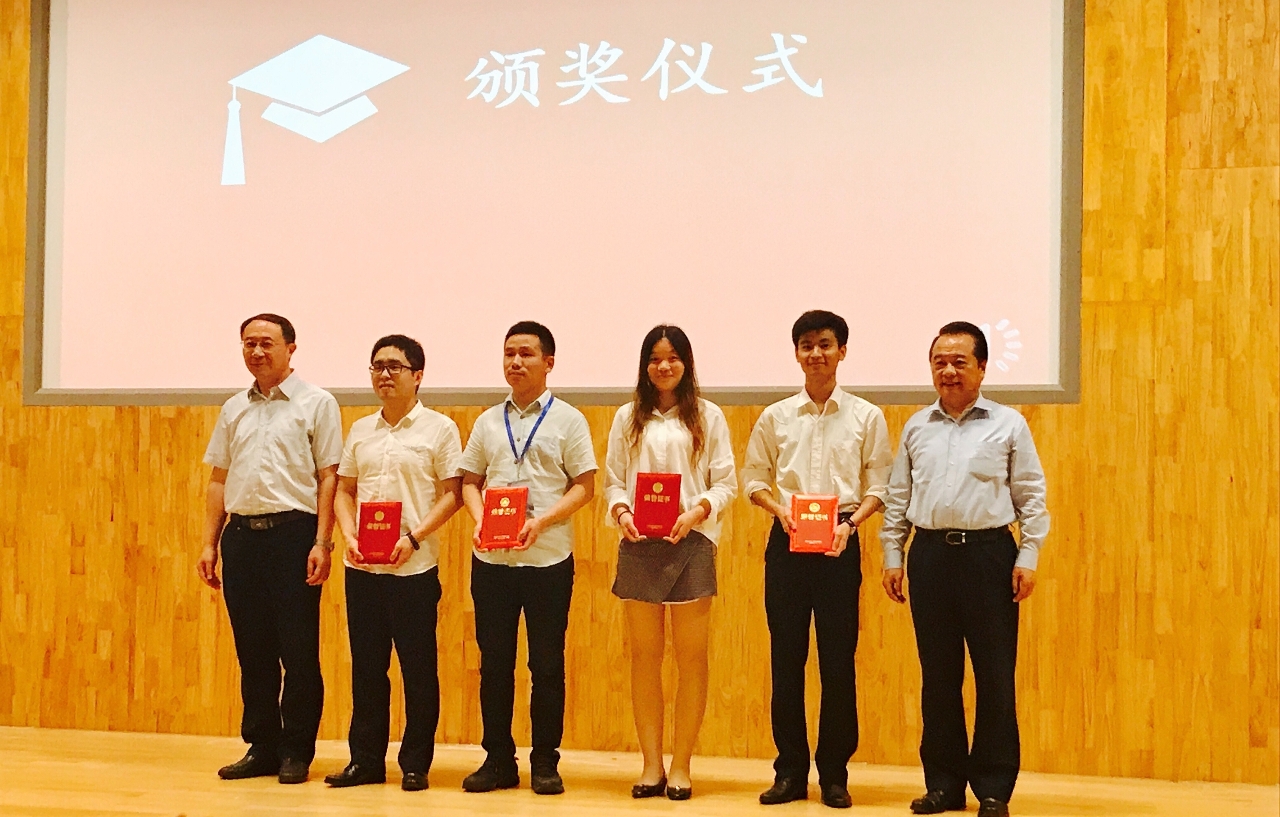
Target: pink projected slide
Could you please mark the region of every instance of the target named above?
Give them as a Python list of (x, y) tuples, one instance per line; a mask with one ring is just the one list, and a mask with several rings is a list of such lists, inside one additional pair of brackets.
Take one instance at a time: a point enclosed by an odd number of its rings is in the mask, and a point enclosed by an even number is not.
[(54, 8), (51, 115), (44, 386), (71, 389), (236, 388), (247, 384), (236, 333), (240, 320), (265, 310), (289, 316), (299, 333), (296, 369), (321, 386), (367, 388), (369, 347), (380, 335), (402, 331), (428, 348), (426, 388), (501, 388), (501, 337), (510, 323), (527, 318), (547, 323), (558, 339), (555, 387), (628, 388), (634, 383), (640, 338), (657, 322), (677, 323), (690, 332), (704, 386), (762, 390), (800, 382), (790, 343), (790, 324), (807, 308), (831, 308), (852, 325), (843, 381), (847, 386), (928, 386), (927, 345), (940, 324), (959, 318), (986, 325), (991, 341), (990, 384), (1052, 385), (1058, 380), (1062, 0), (606, 2), (235, 0), (60, 0)]

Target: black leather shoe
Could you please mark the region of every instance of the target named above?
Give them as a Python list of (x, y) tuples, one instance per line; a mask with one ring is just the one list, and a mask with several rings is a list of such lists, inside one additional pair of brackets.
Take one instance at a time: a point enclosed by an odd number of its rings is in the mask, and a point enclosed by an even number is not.
[(1009, 817), (1009, 811), (1006, 803), (992, 798), (986, 798), (980, 801), (980, 807), (978, 813), (978, 817)]
[(371, 784), (381, 784), (386, 782), (385, 768), (380, 769), (362, 765), (352, 762), (339, 773), (327, 775), (324, 779), (325, 783), (334, 788), (340, 788)]
[(555, 764), (544, 764), (540, 763), (531, 765), (530, 778), (530, 785), (533, 792), (540, 795), (556, 795), (564, 793), (563, 781)]
[(281, 764), (274, 753), (268, 754), (255, 751), (251, 749), (241, 759), (218, 770), (219, 777), (227, 780), (244, 779), (265, 776), (274, 776), (279, 773)]
[(764, 805), (770, 805), (779, 804), (807, 799), (808, 793), (808, 780), (804, 778), (778, 778), (773, 785), (759, 796), (759, 802)]
[(690, 799), (692, 795), (692, 787), (678, 787), (668, 785), (666, 789), (666, 794), (668, 799), (674, 801), (686, 801)]
[(419, 791), (426, 790), (429, 786), (427, 775), (423, 773), (413, 772), (405, 772), (402, 777), (401, 788), (405, 791)]
[(646, 784), (638, 783), (634, 785), (631, 790), (631, 797), (634, 799), (646, 799), (660, 796), (666, 793), (667, 780), (665, 775), (655, 784)]
[(837, 784), (821, 785), (821, 798), (824, 805), (832, 808), (843, 809), (851, 808), (852, 801), (846, 786)]
[(463, 782), (463, 790), (469, 792), (486, 792), (498, 789), (507, 789), (519, 787), (519, 779), (518, 770), (513, 766), (501, 769), (490, 760), (486, 760), (478, 770), (465, 778)]
[(911, 802), (911, 811), (916, 814), (936, 814), (948, 811), (964, 811), (966, 807), (965, 798), (963, 792), (953, 796), (941, 790), (930, 790), (923, 796)]
[(309, 762), (288, 758), (281, 760), (278, 776), (279, 782), (283, 784), (298, 784), (305, 783), (309, 776)]

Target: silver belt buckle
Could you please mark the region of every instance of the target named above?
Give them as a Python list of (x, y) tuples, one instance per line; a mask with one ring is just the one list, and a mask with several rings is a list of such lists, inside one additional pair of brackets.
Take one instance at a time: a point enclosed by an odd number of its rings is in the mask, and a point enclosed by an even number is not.
[(950, 530), (945, 533), (945, 542), (950, 545), (962, 545), (966, 544), (966, 531), (960, 531)]
[(263, 531), (271, 529), (271, 520), (268, 518), (263, 518), (250, 518), (247, 520), (248, 526), (251, 530), (258, 531)]

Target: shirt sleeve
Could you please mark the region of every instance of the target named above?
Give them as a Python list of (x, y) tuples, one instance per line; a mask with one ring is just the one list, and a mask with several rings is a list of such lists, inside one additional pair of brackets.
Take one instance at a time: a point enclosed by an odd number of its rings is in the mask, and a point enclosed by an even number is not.
[(867, 432), (863, 435), (861, 457), (862, 464), (861, 485), (863, 498), (874, 496), (885, 502), (888, 494), (888, 484), (893, 467), (894, 459), (890, 445), (887, 424), (882, 410), (875, 406)]
[(446, 418), (438, 435), (436, 455), (434, 459), (435, 470), (434, 477), (437, 481), (445, 481), (459, 476), (463, 457), (459, 428), (452, 419)]
[(227, 405), (223, 405), (218, 417), (204, 456), (204, 463), (227, 471), (230, 467), (230, 420)]
[(464, 472), (482, 476), (487, 475), (488, 463), (488, 457), (485, 450), (484, 427), (486, 420), (486, 414), (481, 414), (473, 425), (470, 435), (458, 465), (456, 476), (462, 476)]
[(754, 426), (748, 441), (741, 476), (745, 496), (749, 498), (762, 489), (772, 494), (776, 479), (776, 463), (778, 444), (772, 412), (766, 409)]
[(1046, 504), (1046, 483), (1041, 464), (1032, 437), (1029, 426), (1023, 418), (1019, 424), (1010, 461), (1010, 488), (1012, 501), (1020, 526), (1020, 546), (1015, 566), (1033, 570), (1037, 568), (1039, 552), (1049, 531), (1050, 519)]
[(341, 415), (336, 399), (326, 392), (317, 408), (312, 439), (312, 452), (317, 471), (340, 464), (343, 448)]
[(630, 404), (620, 407), (616, 413), (609, 433), (605, 461), (604, 485), (606, 521), (611, 525), (616, 525), (615, 519), (612, 509), (620, 504), (630, 507), (630, 498), (627, 492), (627, 481), (631, 458), (631, 447), (627, 439), (627, 431), (631, 421)]
[(356, 435), (353, 433), (348, 435), (343, 448), (338, 470), (338, 476), (348, 478), (354, 478), (358, 476), (358, 466), (354, 449)]
[(902, 568), (905, 543), (911, 528), (907, 515), (912, 493), (912, 464), (909, 449), (910, 422), (903, 432), (898, 454), (893, 464), (887, 490), (886, 506), (882, 526), (879, 534), (884, 556), (884, 569)]
[(708, 465), (708, 488), (696, 501), (707, 500), (711, 507), (710, 518), (716, 518), (730, 504), (737, 492), (736, 464), (734, 459), (730, 434), (726, 418), (717, 406), (713, 410), (705, 411), (707, 430), (705, 457)]
[(599, 470), (588, 423), (581, 413), (574, 409), (574, 418), (565, 435), (563, 454), (564, 468), (570, 479), (575, 479), (589, 472)]

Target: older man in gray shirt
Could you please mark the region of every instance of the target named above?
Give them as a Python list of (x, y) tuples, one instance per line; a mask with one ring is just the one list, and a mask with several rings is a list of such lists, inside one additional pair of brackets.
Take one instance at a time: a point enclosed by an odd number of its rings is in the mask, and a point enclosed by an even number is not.
[[(937, 402), (915, 414), (906, 424), (890, 481), (882, 531), (885, 591), (897, 602), (905, 602), (903, 552), (909, 533), (915, 529), (908, 566), (911, 609), (921, 664), (923, 732), (920, 751), (927, 792), (911, 804), (914, 814), (930, 814), (964, 809), (966, 785), (980, 801), (979, 817), (1005, 817), (1019, 770), (1020, 750), (1015, 701), (1015, 673), (1019, 604), (1032, 593), (1040, 548), (1049, 529), (1044, 476), (1027, 423), (1019, 412), (980, 396), (988, 355), (986, 338), (978, 327), (964, 321), (944, 325), (929, 350)], [(972, 748), (969, 744), (962, 698), (966, 644), (974, 668), (977, 702)], [(1016, 543), (1009, 526), (1017, 521), (1021, 540)]]

